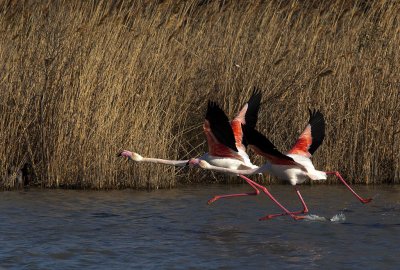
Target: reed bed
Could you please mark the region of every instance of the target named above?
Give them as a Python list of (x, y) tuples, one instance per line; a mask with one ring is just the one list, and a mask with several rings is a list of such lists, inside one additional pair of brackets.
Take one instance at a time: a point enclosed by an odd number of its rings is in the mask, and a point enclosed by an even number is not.
[[(263, 102), (257, 128), (264, 133), (284, 152), (290, 148), (308, 120), (308, 108), (318, 108), (324, 113), (327, 122), (326, 139), (313, 158), (317, 169), (338, 170), (352, 183), (399, 183), (400, 136), (400, 4), (396, 1), (341, 0), (323, 1), (169, 1), (27, 1), (1, 1), (0, 6), (0, 122), (0, 168), (2, 175), (0, 182), (2, 188), (14, 188), (17, 171), (27, 162), (31, 164), (35, 175), (31, 183), (44, 187), (95, 188), (170, 188), (179, 183), (188, 183), (241, 180), (198, 170), (177, 169), (160, 165), (128, 163), (114, 156), (120, 148), (135, 150), (145, 156), (175, 159), (186, 159), (203, 153), (207, 149), (202, 131), (202, 124), (208, 98), (218, 101), (231, 118), (247, 100), (254, 85), (263, 90)], [(275, 182), (268, 177), (263, 177), (264, 182)], [(255, 162), (260, 164), (263, 160), (254, 156)], [(328, 183), (336, 183), (335, 179), (329, 179)]]

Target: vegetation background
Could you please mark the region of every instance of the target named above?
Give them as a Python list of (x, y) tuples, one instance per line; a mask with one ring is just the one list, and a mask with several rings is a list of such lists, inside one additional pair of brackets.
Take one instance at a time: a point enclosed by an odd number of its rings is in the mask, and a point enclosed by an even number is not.
[[(198, 170), (191, 171), (152, 164), (134, 164), (115, 157), (120, 148), (133, 150), (146, 156), (174, 159), (184, 159), (202, 154), (207, 148), (202, 130), (202, 124), (208, 98), (218, 101), (231, 118), (247, 100), (254, 85), (263, 89), (263, 100), (258, 129), (269, 137), (282, 152), (288, 150), (308, 121), (308, 107), (323, 110), (327, 123), (326, 139), (314, 157), (315, 167), (327, 170), (338, 170), (352, 183), (399, 183), (400, 138), (400, 2), (390, 0), (272, 1), (225, 1), (221, 0), (157, 1), (134, 0), (96, 1), (22, 1), (2, 0), (0, 4), (0, 155), (1, 187), (14, 188), (16, 171), (27, 162), (31, 163), (36, 176), (33, 183), (46, 187), (95, 188), (145, 188), (172, 187), (178, 183), (239, 180)], [(263, 181), (274, 181), (266, 176)]]

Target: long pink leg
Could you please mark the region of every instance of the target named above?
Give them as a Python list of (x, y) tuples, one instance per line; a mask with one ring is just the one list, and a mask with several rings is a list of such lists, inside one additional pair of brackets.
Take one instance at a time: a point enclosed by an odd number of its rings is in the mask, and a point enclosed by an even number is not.
[(278, 202), (268, 190), (266, 187), (262, 186), (242, 175), (239, 175), (239, 176), (247, 181), (250, 181), (252, 184), (260, 189), (274, 202), (282, 209), (285, 211), (285, 214), (290, 215), (294, 220), (304, 219), (304, 216), (297, 216), (286, 209), (283, 205)]
[(259, 195), (260, 192), (254, 184), (255, 182), (247, 178), (245, 178), (241, 177), (256, 191), (249, 193), (232, 194), (224, 195), (217, 195), (215, 196), (206, 203), (211, 204), (216, 201), (223, 198), (227, 198), (245, 196), (254, 196)]
[(363, 203), (368, 203), (372, 201), (372, 198), (369, 198), (365, 199), (359, 196), (346, 182), (342, 177), (339, 172), (335, 171), (337, 172), (325, 172), (327, 175), (332, 174), (333, 174), (339, 178), (345, 186), (349, 189), (351, 193), (355, 196)]
[[(302, 211), (290, 212), (295, 215), (299, 214), (308, 213), (309, 211), (307, 205), (306, 205), (304, 200), (297, 186), (295, 186), (296, 193), (298, 196), (302, 204), (303, 208), (303, 210)], [(288, 214), (286, 213), (281, 213), (277, 214), (274, 214), (268, 215), (259, 219), (260, 221), (262, 220), (266, 220), (271, 219), (275, 217), (286, 215)]]
[(309, 211), (307, 206), (301, 194), (300, 193), (299, 188), (298, 190), (297, 186), (295, 186), (296, 193), (298, 196), (302, 204), (303, 208), (302, 214), (303, 213), (308, 213)]

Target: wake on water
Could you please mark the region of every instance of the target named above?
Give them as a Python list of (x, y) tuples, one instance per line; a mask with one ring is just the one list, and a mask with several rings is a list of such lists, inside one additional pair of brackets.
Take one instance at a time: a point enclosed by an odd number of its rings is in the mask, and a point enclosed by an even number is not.
[(316, 215), (312, 215), (312, 214), (305, 216), (304, 220), (315, 221), (329, 221), (337, 223), (344, 222), (346, 219), (345, 215), (342, 213), (340, 213), (335, 215), (331, 218), (323, 217)]

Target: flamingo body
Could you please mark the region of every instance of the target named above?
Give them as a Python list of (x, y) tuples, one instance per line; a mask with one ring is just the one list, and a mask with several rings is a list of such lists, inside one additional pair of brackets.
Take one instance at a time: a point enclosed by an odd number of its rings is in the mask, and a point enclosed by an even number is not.
[(266, 166), (263, 166), (263, 172), (266, 172), (278, 178), (278, 179), (290, 182), (292, 185), (301, 184), (309, 178), (312, 180), (325, 180), (327, 177), (324, 172), (316, 170), (310, 158), (312, 155), (322, 143), (325, 135), (325, 126), (323, 114), (318, 111), (310, 111), (310, 118), (308, 124), (295, 143), (291, 150), (286, 154), (281, 153), (265, 136), (253, 128), (251, 127), (243, 126), (244, 133), (250, 147), (258, 154), (264, 157), (268, 162)]
[(221, 156), (215, 156), (211, 155), (208, 153), (206, 153), (202, 156), (198, 158), (198, 161), (203, 160), (215, 166), (232, 169), (244, 170), (249, 169), (254, 169), (259, 167), (253, 164), (252, 164), (247, 154), (246, 153), (239, 150), (239, 154), (241, 155), (241, 158), (233, 158)]
[(265, 171), (281, 180), (285, 181), (289, 181), (291, 185), (301, 184), (309, 178), (312, 180), (327, 180), (326, 172), (316, 170), (310, 159), (302, 155), (294, 154), (287, 154), (287, 156), (292, 158), (297, 164), (301, 165), (301, 167), (297, 165), (283, 165), (268, 163), (270, 165), (268, 169), (265, 166)]
[(203, 160), (214, 166), (232, 169), (253, 169), (259, 167), (253, 164), (252, 164), (246, 151), (246, 147), (244, 141), (244, 136), (242, 126), (247, 125), (254, 128), (256, 123), (261, 99), (261, 93), (255, 88), (249, 100), (242, 108), (234, 119), (230, 121), (224, 112), (215, 102), (209, 101), (208, 104), (205, 120), (203, 125), (203, 129), (207, 139), (208, 147), (209, 151), (200, 157), (191, 159), (188, 164), (197, 166), (201, 160)]

